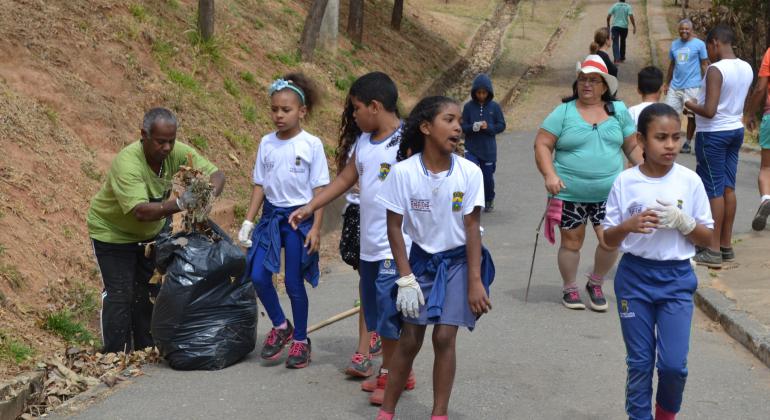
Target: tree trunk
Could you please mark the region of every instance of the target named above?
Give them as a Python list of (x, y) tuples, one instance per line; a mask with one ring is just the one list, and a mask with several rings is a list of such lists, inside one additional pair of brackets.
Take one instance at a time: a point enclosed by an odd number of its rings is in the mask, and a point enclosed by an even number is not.
[(400, 31), (401, 24), (403, 13), (404, 0), (394, 0), (394, 6), (392, 12), (391, 23), (391, 27), (393, 30)]
[(198, 5), (198, 27), (202, 39), (206, 41), (210, 40), (214, 34), (214, 21), (215, 7), (214, 0), (199, 0)]
[(339, 19), (339, 0), (328, 0), (320, 29), (319, 40), (320, 47), (330, 52), (335, 53), (338, 45)]
[(364, 17), (364, 0), (350, 0), (349, 7), (349, 11), (347, 27), (347, 31), (348, 35), (354, 43), (362, 44)]
[(318, 38), (325, 11), (329, 0), (314, 0), (308, 15), (306, 19), (300, 41), (300, 53), (303, 61), (308, 61), (312, 60), (313, 55)]

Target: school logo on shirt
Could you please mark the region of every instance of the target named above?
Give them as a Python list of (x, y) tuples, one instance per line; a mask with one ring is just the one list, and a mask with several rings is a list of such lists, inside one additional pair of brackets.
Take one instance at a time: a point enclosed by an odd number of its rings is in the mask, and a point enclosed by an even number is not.
[(456, 212), (461, 210), (462, 208), (463, 202), (464, 192), (455, 192), (453, 193), (452, 204), (452, 211)]
[(300, 166), (301, 164), (301, 160), (300, 156), (296, 156), (295, 160), (295, 164), (296, 166)]
[(683, 208), (683, 200), (679, 199), (677, 201), (677, 209), (678, 207), (681, 211)]
[(635, 313), (629, 311), (629, 304), (627, 300), (624, 299), (619, 302), (621, 303), (620, 314), (619, 314), (621, 318), (631, 318), (635, 317)]
[(289, 166), (289, 172), (298, 174), (301, 173), (305, 173), (305, 168), (301, 167), (302, 161), (300, 156), (296, 156), (295, 161), (295, 166)]
[(394, 266), (393, 268), (392, 260), (388, 259), (385, 259), (382, 264), (382, 266), (379, 272), (379, 274), (386, 275), (396, 275), (396, 270)]
[(431, 204), (430, 200), (426, 199), (410, 198), (410, 206), (412, 210), (420, 212), (431, 212)]
[(384, 181), (390, 172), (391, 166), (389, 163), (381, 163), (380, 166), (378, 178), (382, 181)]
[(642, 204), (632, 203), (628, 208), (627, 210), (630, 216), (633, 216), (640, 213), (644, 210), (644, 206)]
[(275, 165), (275, 162), (273, 161), (265, 161), (264, 163), (264, 167), (266, 171), (269, 171), (273, 169)]

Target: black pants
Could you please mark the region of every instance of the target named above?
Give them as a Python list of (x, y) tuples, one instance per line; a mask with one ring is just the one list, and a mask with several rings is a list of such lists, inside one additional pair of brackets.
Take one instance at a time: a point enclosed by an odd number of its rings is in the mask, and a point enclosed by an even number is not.
[(150, 331), (150, 326), (153, 306), (149, 299), (151, 290), (149, 282), (154, 270), (154, 262), (144, 256), (144, 246), (137, 243), (123, 244), (111, 244), (92, 239), (94, 252), (99, 266), (104, 287), (102, 298), (101, 327), (104, 352), (115, 352), (137, 350), (154, 345)]
[(613, 57), (615, 61), (625, 60), (626, 54), (626, 40), (628, 33), (628, 28), (624, 28), (613, 26), (611, 29), (611, 33), (613, 45)]

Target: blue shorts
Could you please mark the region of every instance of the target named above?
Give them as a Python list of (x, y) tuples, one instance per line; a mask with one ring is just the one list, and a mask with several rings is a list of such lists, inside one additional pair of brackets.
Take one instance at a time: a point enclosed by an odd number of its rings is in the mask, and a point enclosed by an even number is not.
[[(477, 319), (471, 310), (468, 298), (468, 290), (467, 263), (449, 265), (447, 272), (447, 281), (446, 292), (441, 314), (438, 319), (428, 319), (428, 305), (421, 305), (419, 316), (415, 318), (404, 317), (402, 320), (411, 324), (422, 325), (449, 325), (465, 327), (473, 331)], [(435, 276), (427, 274), (417, 278), (417, 279), (426, 302), (433, 288)]]
[(722, 197), (726, 188), (735, 189), (739, 152), (743, 142), (744, 132), (743, 128), (733, 130), (714, 132), (700, 132), (696, 133), (695, 151), (697, 164), (696, 171), (703, 183), (709, 199)]
[(770, 149), (770, 113), (763, 116), (760, 126), (759, 135), (759, 144), (762, 149)]
[(363, 309), (365, 322), (368, 331), (375, 331), (386, 339), (398, 339), (401, 328), (400, 314), (396, 309), (397, 288), (396, 283), (399, 277), (395, 262), (389, 259), (373, 262), (361, 260), (359, 266), (361, 302)]

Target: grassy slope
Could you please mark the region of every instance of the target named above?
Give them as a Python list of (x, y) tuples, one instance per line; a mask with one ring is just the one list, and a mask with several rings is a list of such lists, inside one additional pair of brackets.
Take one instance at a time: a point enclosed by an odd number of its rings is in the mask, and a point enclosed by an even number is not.
[[(141, 115), (151, 106), (165, 106), (177, 111), (181, 122), (179, 139), (198, 148), (229, 175), (225, 197), (245, 204), (249, 193), (249, 176), (259, 137), (271, 130), (265, 85), (282, 72), (301, 70), (316, 80), (324, 92), (324, 102), (304, 127), (325, 139), (332, 153), (343, 94), (356, 76), (375, 69), (387, 71), (397, 82), (407, 104), (426, 81), (450, 65), (464, 47), (462, 40), (470, 36), (491, 2), (468, 0), (477, 7), (467, 15), (448, 15), (435, 0), (407, 8), (401, 34), (388, 29), (390, 1), (368, 0), (366, 4), (364, 47), (355, 47), (342, 35), (337, 57), (321, 53), (316, 63), (299, 63), (294, 53), (310, 1), (275, 0), (218, 0), (216, 40), (201, 44), (194, 30), (196, 0), (170, 0), (122, 2), (111, 0), (48, 2), (37, 0), (0, 0), (0, 103), (0, 320), (0, 377), (26, 365), (11, 355), (27, 355), (19, 346), (30, 348), (37, 356), (64, 348), (64, 341), (43, 330), (50, 313), (68, 311), (74, 318), (95, 328), (99, 283), (84, 221), (90, 198), (98, 189), (116, 151), (138, 138)], [(344, 27), (347, 2), (343, 0), (341, 21)]]

